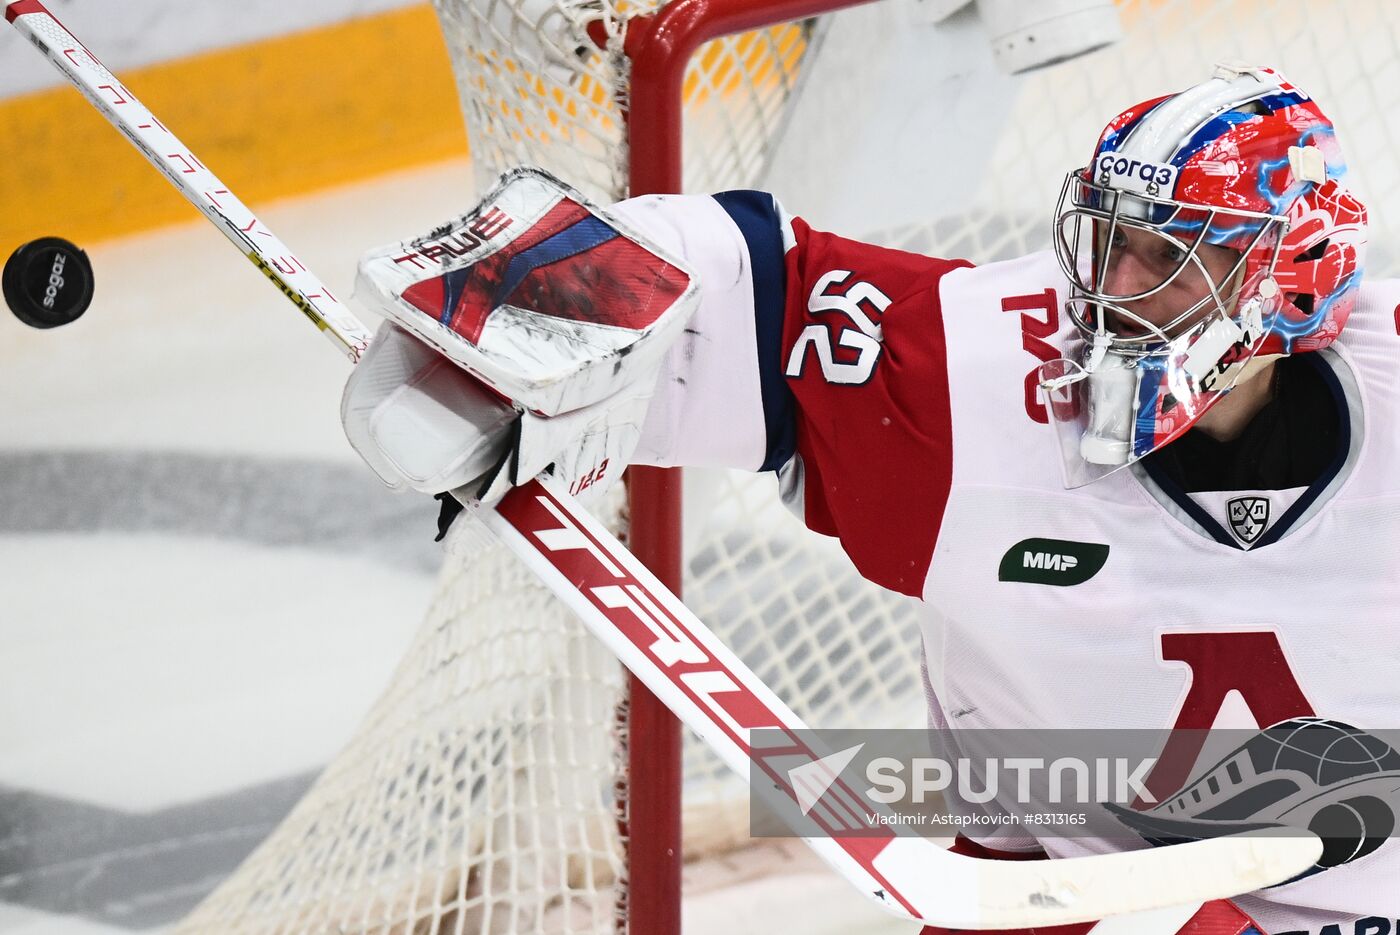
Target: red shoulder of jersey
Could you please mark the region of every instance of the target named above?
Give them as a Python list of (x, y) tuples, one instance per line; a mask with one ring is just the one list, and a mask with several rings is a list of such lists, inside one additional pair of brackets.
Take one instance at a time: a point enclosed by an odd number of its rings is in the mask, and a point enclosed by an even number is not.
[(864, 577), (890, 589), (920, 597), (951, 486), (952, 432), (944, 332), (939, 296), (941, 277), (971, 263), (938, 259), (857, 242), (810, 229), (801, 219), (793, 219), (785, 256), (786, 274), (782, 336), (783, 374), (795, 401), (795, 455), (801, 459), (805, 521), (815, 531), (837, 537)]

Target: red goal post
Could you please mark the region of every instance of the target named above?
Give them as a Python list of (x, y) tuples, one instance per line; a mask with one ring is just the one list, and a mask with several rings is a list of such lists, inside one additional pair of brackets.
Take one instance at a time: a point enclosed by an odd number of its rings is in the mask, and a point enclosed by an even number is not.
[[(629, 195), (680, 193), (683, 189), (683, 82), (693, 55), (709, 40), (858, 5), (871, 0), (673, 0), (659, 10), (629, 21), (623, 48), (632, 65), (626, 131), (629, 144)], [(630, 709), (627, 820), (632, 828), (646, 828), (646, 835), (627, 834), (627, 913), (631, 935), (681, 935), (682, 790), (681, 725), (635, 677), (629, 676)], [(629, 547), (662, 581), (682, 597), (682, 512), (679, 470), (633, 467), (627, 477), (630, 512)], [(646, 919), (645, 929), (631, 925), (631, 919)]]

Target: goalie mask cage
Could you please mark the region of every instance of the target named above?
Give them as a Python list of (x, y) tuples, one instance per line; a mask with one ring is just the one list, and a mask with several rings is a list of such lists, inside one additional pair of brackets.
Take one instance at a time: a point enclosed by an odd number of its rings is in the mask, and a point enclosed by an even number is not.
[[(890, 0), (811, 19), (854, 3), (810, 0), (434, 0), (457, 75), (479, 187), (515, 164), (541, 165), (602, 202), (647, 192), (766, 187), (815, 223), (907, 249), (986, 262), (1049, 246), (1050, 213), (1064, 172), (1084, 163), (1105, 120), (1128, 104), (1203, 80), (1215, 61), (1243, 59), (1278, 65), (1334, 118), (1372, 220), (1371, 273), (1389, 274), (1394, 266), (1386, 222), (1400, 187), (1388, 125), (1400, 109), (1396, 23), (1382, 1), (1120, 0), (1125, 39), (1109, 49), (1017, 78), (995, 73), (974, 15), (965, 9), (934, 27), (931, 0)], [(460, 521), (453, 530), (434, 603), (393, 678), (349, 743), (275, 832), (181, 924), (181, 932), (612, 933), (671, 935), (679, 929), (679, 861), (739, 848), (748, 839), (747, 789), (691, 738), (681, 768), (679, 728), (644, 690), (630, 692), (622, 669), (521, 566), (482, 531)], [(683, 538), (677, 473), (645, 470), (631, 478), (630, 546), (673, 588), (684, 567), (686, 601), (806, 722), (818, 727), (912, 727), (924, 723), (917, 625), (912, 603), (860, 581), (834, 542), (806, 533), (778, 501), (772, 478), (687, 470)], [(620, 494), (602, 514), (622, 529)]]

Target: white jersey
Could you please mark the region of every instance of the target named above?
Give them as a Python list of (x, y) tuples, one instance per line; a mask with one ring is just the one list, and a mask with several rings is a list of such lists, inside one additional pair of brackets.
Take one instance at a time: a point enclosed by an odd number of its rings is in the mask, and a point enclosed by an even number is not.
[[(653, 463), (717, 463), (778, 471), (810, 527), (838, 538), (866, 578), (925, 600), (923, 635), (932, 722), (940, 728), (1257, 728), (1301, 717), (1324, 718), (1364, 730), (1391, 728), (1400, 704), (1400, 282), (1368, 283), (1338, 343), (1309, 356), (1337, 400), (1342, 445), (1334, 462), (1310, 488), (1186, 494), (1142, 463), (1076, 490), (1064, 488), (1058, 448), (1030, 376), (1072, 327), (1060, 310), (1068, 286), (1051, 254), (976, 267), (847, 242), (786, 219), (766, 195), (733, 193), (715, 198), (648, 198), (619, 206), (629, 217), (696, 265), (704, 298), (691, 334), (672, 355), (649, 421), (642, 457)], [(1389, 840), (1363, 858), (1236, 901), (1272, 934), (1389, 935), (1400, 921), (1400, 844)], [(1052, 856), (1073, 856), (1114, 844), (1058, 836), (989, 842), (1003, 848), (1041, 846)]]
[[(1153, 728), (1266, 727), (1296, 716), (1319, 716), (1361, 728), (1392, 728), (1400, 708), (1400, 396), (1400, 340), (1395, 331), (1400, 282), (1367, 284), (1339, 342), (1312, 361), (1325, 367), (1343, 408), (1344, 449), (1331, 469), (1310, 488), (1186, 495), (1141, 464), (1074, 491), (1062, 488), (1058, 453), (1046, 426), (1026, 417), (1026, 397), (1013, 378), (1039, 362), (1031, 354), (1014, 354), (1023, 330), (1020, 316), (1002, 311), (1007, 297), (1064, 291), (1053, 257), (1041, 255), (947, 275), (939, 286), (949, 361), (955, 457), (951, 490), (925, 586), (925, 648), (935, 716), (958, 728)], [(1400, 919), (1400, 845), (1391, 840), (1370, 856), (1240, 902), (1271, 933), (1306, 930), (1290, 907), (1312, 907), (1352, 916)], [(1084, 841), (1059, 837), (1042, 842), (1054, 857), (1082, 853)], [(1061, 554), (1081, 558), (1072, 569), (1048, 567)], [(998, 573), (1005, 563), (1020, 567), (1019, 581)], [(1084, 562), (1103, 563), (1086, 577)], [(1380, 931), (1373, 920), (1355, 931)], [(1044, 321), (1043, 310), (1019, 313)]]

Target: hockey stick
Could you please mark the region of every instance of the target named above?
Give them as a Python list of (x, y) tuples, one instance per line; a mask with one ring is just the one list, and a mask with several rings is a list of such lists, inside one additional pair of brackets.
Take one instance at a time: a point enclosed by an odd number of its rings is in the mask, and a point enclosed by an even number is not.
[[(860, 820), (886, 812), (843, 783), (834, 781), (808, 810), (825, 834), (803, 838), (838, 874), (896, 914), (946, 927), (980, 929), (1055, 925), (1236, 895), (1283, 880), (1311, 866), (1322, 850), (1317, 838), (1222, 838), (1165, 848), (1055, 861), (1007, 862), (982, 860), (950, 853), (928, 839), (895, 835), (892, 825)], [(696, 732), (738, 773), (759, 770), (783, 798), (795, 800), (793, 759), (811, 763), (823, 755), (798, 738), (804, 723), (701, 622), (555, 481), (543, 476), (510, 492), (495, 509), (473, 510), (687, 726)], [(370, 335), (302, 263), (36, 0), (9, 3), (5, 16), (61, 70), (73, 84), (353, 362), (367, 347)], [(784, 729), (791, 741), (780, 749), (752, 747), (751, 732), (759, 727)], [(1162, 930), (1145, 923), (1134, 931)]]

